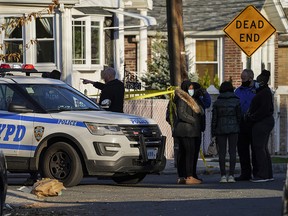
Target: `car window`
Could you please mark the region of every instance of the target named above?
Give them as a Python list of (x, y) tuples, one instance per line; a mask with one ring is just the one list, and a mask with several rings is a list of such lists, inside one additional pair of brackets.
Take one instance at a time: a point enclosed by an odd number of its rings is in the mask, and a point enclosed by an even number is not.
[(44, 109), (49, 112), (53, 111), (74, 110), (100, 110), (100, 107), (93, 103), (89, 99), (67, 87), (64, 85), (53, 85), (49, 84), (45, 85), (41, 84), (26, 84), (20, 86)]
[(7, 111), (10, 104), (11, 103), (15, 104), (13, 105), (18, 105), (27, 107), (28, 108), (33, 109), (33, 105), (29, 102), (26, 97), (10, 85), (6, 84), (1, 84), (0, 87), (0, 110), (2, 110)]

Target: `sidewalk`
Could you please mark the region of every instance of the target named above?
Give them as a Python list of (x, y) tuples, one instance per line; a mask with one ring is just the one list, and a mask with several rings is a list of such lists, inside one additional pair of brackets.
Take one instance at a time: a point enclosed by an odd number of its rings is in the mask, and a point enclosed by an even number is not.
[[(219, 174), (220, 172), (218, 157), (214, 158), (212, 157), (210, 158), (205, 158), (206, 164), (204, 162), (201, 158), (198, 159), (197, 168), (197, 172), (203, 174), (207, 173), (212, 174)], [(161, 172), (164, 174), (177, 174), (177, 170), (175, 166), (174, 165), (174, 159), (167, 159), (166, 166), (164, 170)], [(287, 164), (285, 163), (274, 163), (272, 164), (273, 168), (273, 173), (286, 173), (287, 168)], [(240, 163), (238, 162), (236, 163), (235, 172), (236, 176), (241, 173), (240, 172), (241, 168), (240, 167)], [(227, 161), (226, 164), (227, 168), (229, 165), (229, 164)]]

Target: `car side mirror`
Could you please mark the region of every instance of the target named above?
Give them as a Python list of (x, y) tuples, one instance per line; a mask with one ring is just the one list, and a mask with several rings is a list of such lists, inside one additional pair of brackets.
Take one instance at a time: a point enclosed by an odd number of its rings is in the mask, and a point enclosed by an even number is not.
[(21, 113), (31, 113), (35, 110), (26, 107), (25, 105), (20, 105), (12, 103), (10, 103), (8, 107), (8, 111), (10, 112)]

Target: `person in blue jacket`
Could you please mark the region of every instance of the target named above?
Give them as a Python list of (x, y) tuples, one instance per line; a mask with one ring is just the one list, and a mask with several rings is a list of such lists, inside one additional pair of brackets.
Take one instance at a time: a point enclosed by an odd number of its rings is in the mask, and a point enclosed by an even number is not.
[[(244, 69), (241, 74), (242, 84), (235, 91), (235, 95), (240, 98), (241, 112), (240, 131), (239, 133), (237, 146), (240, 163), (241, 168), (241, 172), (240, 176), (235, 178), (236, 181), (250, 181), (255, 161), (254, 153), (251, 148), (252, 142), (252, 129), (250, 124), (244, 121), (244, 116), (245, 116), (256, 93), (256, 91), (253, 71), (250, 69)], [(252, 150), (252, 161), (250, 158), (250, 153)]]

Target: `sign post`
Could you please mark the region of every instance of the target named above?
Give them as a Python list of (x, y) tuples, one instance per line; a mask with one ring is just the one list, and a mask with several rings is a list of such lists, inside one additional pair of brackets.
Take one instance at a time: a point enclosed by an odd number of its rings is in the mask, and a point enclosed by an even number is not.
[(262, 14), (253, 6), (249, 5), (224, 28), (224, 32), (238, 45), (245, 54), (249, 57), (272, 35), (273, 35), (276, 30)]

